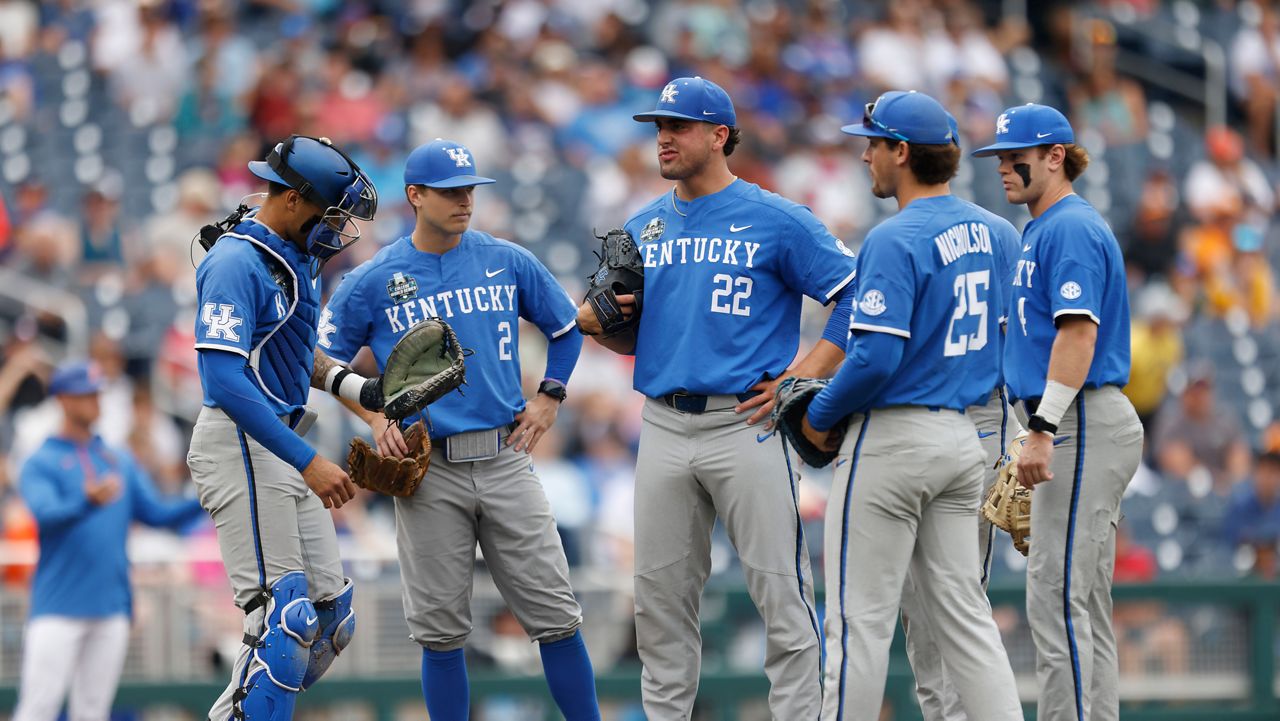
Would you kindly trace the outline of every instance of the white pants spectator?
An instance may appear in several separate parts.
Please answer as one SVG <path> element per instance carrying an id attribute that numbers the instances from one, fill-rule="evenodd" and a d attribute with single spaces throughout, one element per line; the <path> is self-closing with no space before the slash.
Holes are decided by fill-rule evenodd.
<path id="1" fill-rule="evenodd" d="M 38 616 L 30 621 L 26 629 L 20 691 L 13 721 L 55 721 L 69 692 L 68 721 L 107 721 L 125 659 L 129 634 L 129 618 L 121 614 L 98 619 L 87 619 L 62 616 Z"/>

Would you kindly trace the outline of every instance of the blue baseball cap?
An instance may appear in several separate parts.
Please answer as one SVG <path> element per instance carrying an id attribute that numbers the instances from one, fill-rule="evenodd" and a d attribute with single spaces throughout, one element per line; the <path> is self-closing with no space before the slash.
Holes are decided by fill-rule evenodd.
<path id="1" fill-rule="evenodd" d="M 98 393 L 102 386 L 102 374 L 97 365 L 91 362 L 81 361 L 64 364 L 55 369 L 51 377 L 48 390 L 50 395 L 86 395 Z"/>
<path id="2" fill-rule="evenodd" d="M 712 81 L 696 76 L 677 78 L 669 82 L 662 90 L 653 111 L 634 115 L 633 119 L 640 122 L 648 122 L 662 117 L 683 119 L 736 127 L 736 114 L 731 100 L 726 91 Z"/>
<path id="3" fill-rule="evenodd" d="M 419 146 L 410 153 L 406 162 L 404 173 L 404 185 L 422 185 L 438 189 L 465 187 L 494 183 L 494 179 L 476 175 L 474 156 L 465 146 L 455 142 L 437 138 L 433 141 Z"/>
<path id="4" fill-rule="evenodd" d="M 1008 108 L 996 119 L 996 142 L 973 151 L 971 155 L 975 157 L 986 157 L 994 155 L 999 151 L 1049 145 L 1074 143 L 1074 133 L 1066 117 L 1057 109 L 1043 105 L 1029 103 L 1025 105 Z"/>
<path id="5" fill-rule="evenodd" d="M 957 121 L 938 101 L 926 94 L 913 91 L 890 91 L 883 94 L 875 101 L 866 105 L 862 122 L 844 126 L 841 131 L 851 135 L 886 138 L 922 145 L 959 145 Z"/>

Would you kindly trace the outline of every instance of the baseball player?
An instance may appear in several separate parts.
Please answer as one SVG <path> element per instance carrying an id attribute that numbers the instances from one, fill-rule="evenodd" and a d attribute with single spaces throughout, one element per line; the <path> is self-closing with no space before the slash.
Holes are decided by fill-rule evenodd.
<path id="1" fill-rule="evenodd" d="M 785 374 L 827 376 L 843 357 L 850 307 L 845 295 L 854 276 L 853 254 L 807 209 L 733 176 L 726 159 L 740 140 L 732 101 L 721 87 L 700 77 L 675 78 L 662 89 L 654 110 L 634 116 L 637 121 L 655 123 L 660 173 L 676 185 L 630 218 L 624 226 L 637 241 L 645 263 L 644 307 L 634 344 L 618 343 L 619 335 L 600 342 L 615 351 L 635 354 L 634 387 L 646 396 L 635 484 L 635 607 L 644 710 L 651 721 L 688 720 L 696 695 L 701 657 L 699 601 L 711 568 L 710 539 L 715 518 L 720 517 L 742 561 L 748 589 L 767 626 L 765 670 L 771 684 L 769 703 L 774 719 L 812 719 L 821 708 L 820 647 L 806 544 L 779 436 L 761 437 L 755 424 L 771 411 L 777 381 Z M 799 314 L 802 294 L 834 307 L 821 341 L 791 370 L 799 344 Z M 598 333 L 602 326 L 589 305 L 580 306 L 577 320 L 584 333 Z M 634 308 L 634 298 L 624 293 L 618 303 Z"/>
<path id="2" fill-rule="evenodd" d="M 500 592 L 530 637 L 538 642 L 551 694 L 568 721 L 600 719 L 592 669 L 580 630 L 582 615 L 569 583 L 567 562 L 546 496 L 527 455 L 555 420 L 583 342 L 575 328 L 576 307 L 548 270 L 525 248 L 470 228 L 475 186 L 495 181 L 476 175 L 473 154 L 459 143 L 439 139 L 416 148 L 407 159 L 404 175 L 407 199 L 416 211 L 415 229 L 346 275 L 321 316 L 320 344 L 336 362 L 348 365 L 362 346 L 369 346 L 381 369 L 398 338 L 421 319 L 436 316 L 453 326 L 462 345 L 469 349 L 466 395 L 450 394 L 433 403 L 427 416 L 433 453 L 425 480 L 413 496 L 395 499 L 398 549 L 404 584 L 403 601 L 413 639 L 423 647 L 422 684 L 429 717 L 442 721 L 466 721 L 469 717 L 469 690 L 463 647 L 472 629 L 470 601 L 477 541 Z M 549 340 L 545 376 L 534 397 L 526 401 L 522 393 L 518 348 L 518 325 L 521 317 L 535 324 Z M 369 422 L 381 453 L 401 456 L 407 451 L 401 430 L 381 416 L 349 404 Z"/>
<path id="3" fill-rule="evenodd" d="M 145 472 L 125 450 L 110 447 L 92 430 L 99 417 L 102 375 L 96 365 L 72 362 L 59 368 L 50 379 L 49 394 L 57 398 L 63 414 L 61 433 L 49 438 L 23 465 L 18 482 L 23 499 L 38 524 L 40 553 L 32 589 L 30 615 L 24 639 L 22 679 L 14 721 L 55 721 L 68 694 L 70 719 L 108 719 L 127 651 L 132 601 L 125 540 L 133 520 L 156 526 L 178 527 L 204 515 L 197 500 L 163 501 Z"/>
<path id="4" fill-rule="evenodd" d="M 1134 409 L 1120 389 L 1127 383 L 1130 369 L 1129 308 L 1123 259 L 1116 239 L 1103 218 L 1073 191 L 1072 183 L 1088 166 L 1088 153 L 1074 143 L 1073 128 L 1058 110 L 1038 104 L 1009 108 L 997 118 L 995 143 L 975 151 L 974 156 L 999 156 L 999 173 L 1009 202 L 1028 206 L 1032 219 L 1023 230 L 1022 251 L 1016 267 L 1004 365 L 1009 393 L 1029 432 L 1019 464 L 1018 481 L 1035 489 L 1032 506 L 1033 537 L 1027 569 L 1027 612 L 1037 652 L 1037 674 L 1040 690 L 1037 719 L 1091 721 L 1119 718 L 1118 669 L 1110 596 L 1121 498 L 1140 461 L 1144 433 Z"/>
<path id="5" fill-rule="evenodd" d="M 925 721 L 963 721 L 968 718 L 953 683 L 949 680 L 938 646 L 934 619 L 921 604 L 912 575 L 908 573 L 903 592 L 902 605 L 907 654 L 916 680 L 917 698 Z M 999 476 L 998 463 L 1005 452 L 1008 443 L 1020 430 L 1009 405 L 1001 371 L 997 377 L 996 385 L 983 404 L 968 407 L 965 412 L 975 426 L 984 454 L 984 476 L 980 499 L 984 499 Z M 987 223 L 992 232 L 991 240 L 1000 280 L 992 286 L 992 291 L 1000 294 L 1002 303 L 999 321 L 1002 332 L 995 337 L 998 347 L 996 362 L 1000 363 L 1016 264 L 1020 251 L 1020 234 L 1008 220 L 989 213 Z M 987 589 L 990 577 L 995 527 L 978 512 L 978 551 L 981 562 L 979 572 L 982 588 Z"/>
<path id="6" fill-rule="evenodd" d="M 815 397 L 804 420 L 806 438 L 832 450 L 830 429 L 850 415 L 848 433 L 837 457 L 824 534 L 828 589 L 826 687 L 821 718 L 875 721 L 880 716 L 889 651 L 905 578 L 910 572 L 918 606 L 936 622 L 931 625 L 946 670 L 969 717 L 989 721 L 1022 718 L 1013 676 L 977 572 L 981 564 L 973 537 L 986 457 L 965 408 L 986 402 L 997 380 L 1001 277 L 991 214 L 950 194 L 949 182 L 958 168 L 959 155 L 956 122 L 932 97 L 916 92 L 888 92 L 869 105 L 861 123 L 844 127 L 845 132 L 870 138 L 864 154 L 876 196 L 897 198 L 900 212 L 868 233 L 857 262 L 859 300 L 854 311 L 848 357 L 829 386 Z"/>
<path id="7" fill-rule="evenodd" d="M 354 219 L 371 220 L 376 209 L 376 194 L 370 181 L 348 157 L 324 139 L 294 136 L 273 148 L 266 160 L 248 163 L 251 172 L 269 182 L 267 198 L 256 211 L 234 213 L 197 269 L 198 315 L 194 334 L 205 401 L 193 431 L 188 463 L 202 504 L 212 515 L 237 606 L 245 611 L 245 644 L 236 660 L 230 684 L 211 709 L 209 719 L 290 720 L 297 692 L 315 682 L 347 644 L 354 629 L 351 583 L 343 577 L 333 522 L 325 508 L 342 506 L 356 490 L 343 470 L 314 451 L 299 435 L 307 416 L 304 407 L 316 365 L 313 358 L 320 307 L 319 265 L 359 237 Z"/>

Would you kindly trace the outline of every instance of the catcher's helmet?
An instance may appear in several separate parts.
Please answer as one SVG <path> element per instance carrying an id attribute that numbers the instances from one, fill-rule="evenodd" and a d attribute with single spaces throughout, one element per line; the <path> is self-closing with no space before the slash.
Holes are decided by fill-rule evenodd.
<path id="1" fill-rule="evenodd" d="M 248 164 L 248 169 L 258 177 L 293 188 L 309 202 L 324 209 L 321 219 L 312 227 L 307 240 L 307 253 L 316 258 L 326 260 L 358 240 L 361 231 L 351 220 L 372 220 L 377 209 L 377 194 L 373 184 L 356 163 L 327 139 L 295 135 L 275 146 L 264 161 L 253 161 Z"/>

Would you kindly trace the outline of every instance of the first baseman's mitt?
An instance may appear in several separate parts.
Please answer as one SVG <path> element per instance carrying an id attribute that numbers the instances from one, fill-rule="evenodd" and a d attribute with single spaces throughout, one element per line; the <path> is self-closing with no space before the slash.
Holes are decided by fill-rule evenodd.
<path id="1" fill-rule="evenodd" d="M 347 459 L 350 479 L 359 487 L 391 496 L 406 497 L 413 495 L 423 480 L 430 462 L 431 442 L 423 423 L 420 419 L 403 434 L 409 453 L 403 458 L 380 455 L 363 437 L 354 437 L 351 442 Z"/>
<path id="2" fill-rule="evenodd" d="M 634 331 L 639 322 L 642 305 L 644 281 L 644 263 L 637 246 L 629 232 L 624 229 L 618 228 L 608 231 L 605 236 L 597 236 L 602 242 L 602 250 L 596 254 L 600 261 L 600 268 L 590 277 L 590 286 L 585 298 L 602 326 L 601 336 L 607 338 Z M 633 294 L 635 298 L 634 311 L 630 317 L 625 317 L 615 297 L 620 294 Z"/>
<path id="3" fill-rule="evenodd" d="M 814 396 L 829 384 L 829 379 L 786 377 L 777 387 L 774 406 L 771 417 L 774 426 L 795 449 L 797 453 L 807 465 L 817 468 L 830 464 L 839 451 L 827 451 L 817 447 L 805 437 L 802 428 L 803 419 Z M 837 449 L 842 442 L 847 429 L 847 420 L 842 420 L 830 430 L 837 435 L 836 443 Z"/>
<path id="4" fill-rule="evenodd" d="M 399 340 L 389 354 L 382 374 L 383 412 L 388 419 L 398 421 L 413 415 L 465 382 L 464 352 L 453 329 L 444 321 L 438 318 L 426 318 L 412 327 Z"/>
<path id="5" fill-rule="evenodd" d="M 999 475 L 989 492 L 981 510 L 984 517 L 994 525 L 1009 533 L 1017 550 L 1024 556 L 1028 555 L 1031 532 L 1031 511 L 1032 491 L 1020 485 L 1017 478 L 1018 462 L 1028 433 L 1024 430 L 1013 439 L 999 466 Z"/>

